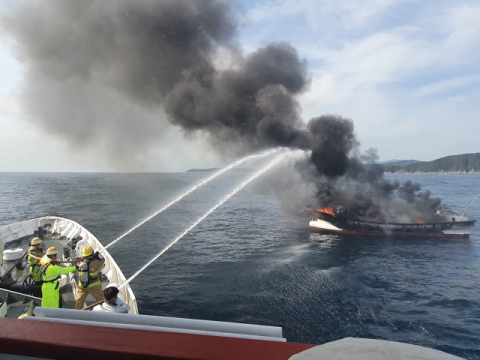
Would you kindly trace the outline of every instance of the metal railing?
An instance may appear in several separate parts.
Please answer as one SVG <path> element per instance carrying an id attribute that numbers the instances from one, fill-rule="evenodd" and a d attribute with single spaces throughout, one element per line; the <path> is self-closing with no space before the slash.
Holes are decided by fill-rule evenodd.
<path id="1" fill-rule="evenodd" d="M 0 240 L 1 239 L 5 238 L 13 234 L 15 234 L 24 229 L 30 226 L 34 223 L 40 219 L 35 219 L 25 225 L 18 228 L 19 229 L 12 230 L 12 228 L 10 228 L 11 232 L 0 236 Z"/>
<path id="2" fill-rule="evenodd" d="M 21 293 L 6 289 L 0 288 L 0 301 L 4 302 L 8 304 L 9 303 L 22 301 L 23 303 L 27 303 L 31 301 L 35 302 L 38 305 L 42 304 L 41 303 L 42 299 L 34 296 Z"/>

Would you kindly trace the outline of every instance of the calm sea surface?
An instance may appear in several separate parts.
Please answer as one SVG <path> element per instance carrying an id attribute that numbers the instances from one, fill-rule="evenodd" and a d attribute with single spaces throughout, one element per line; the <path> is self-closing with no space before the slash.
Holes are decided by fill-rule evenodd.
<path id="1" fill-rule="evenodd" d="M 480 359 L 480 226 L 473 230 L 470 239 L 464 240 L 386 237 L 382 238 L 357 237 L 345 238 L 310 233 L 307 217 L 286 215 L 274 199 L 259 195 L 250 184 L 213 213 L 130 283 L 137 297 L 140 313 L 180 317 L 281 326 L 288 341 L 319 344 L 347 337 L 360 337 L 399 341 L 433 348 L 470 359 Z M 54 215 L 69 218 L 83 225 L 106 245 L 210 174 L 198 173 L 110 174 L 48 173 L 0 173 L 0 226 L 41 216 Z M 239 184 L 245 175 L 238 173 L 227 173 L 188 196 L 111 247 L 110 252 L 128 278 Z M 391 179 L 417 181 L 452 208 L 463 211 L 480 191 L 480 175 L 387 175 Z M 480 220 L 480 199 L 469 210 L 468 217 Z"/>

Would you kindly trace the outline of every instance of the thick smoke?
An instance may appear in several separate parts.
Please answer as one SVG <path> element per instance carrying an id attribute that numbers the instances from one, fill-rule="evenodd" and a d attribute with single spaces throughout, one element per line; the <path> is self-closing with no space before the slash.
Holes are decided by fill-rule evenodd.
<path id="1" fill-rule="evenodd" d="M 220 148 L 234 147 L 243 152 L 276 146 L 299 147 L 307 149 L 309 145 L 309 135 L 305 130 L 301 130 L 303 124 L 298 114 L 300 109 L 294 95 L 303 91 L 308 82 L 305 62 L 300 60 L 294 48 L 284 43 L 272 43 L 260 49 L 243 59 L 237 68 L 218 72 L 209 81 L 205 82 L 191 76 L 178 83 L 165 100 L 165 110 L 171 122 L 188 132 L 201 130 L 207 132 L 211 139 Z"/>
<path id="2" fill-rule="evenodd" d="M 291 45 L 282 42 L 270 43 L 245 56 L 236 42 L 238 13 L 228 4 L 217 0 L 207 0 L 77 1 L 52 0 L 47 2 L 15 2 L 11 8 L 2 10 L 1 29 L 15 40 L 17 57 L 27 65 L 24 106 L 45 131 L 62 139 L 76 147 L 100 146 L 112 163 L 121 168 L 131 168 L 132 164 L 148 161 L 149 151 L 160 142 L 167 147 L 170 126 L 179 127 L 186 137 L 201 134 L 208 142 L 208 146 L 220 154 L 241 155 L 267 148 L 281 146 L 305 150 L 309 157 L 297 163 L 276 184 L 277 189 L 289 188 L 292 199 L 315 201 L 317 206 L 327 206 L 338 203 L 345 205 L 360 216 L 386 218 L 433 212 L 439 200 L 431 200 L 428 192 L 421 192 L 418 184 L 401 184 L 384 180 L 382 166 L 362 164 L 367 160 L 375 160 L 375 152 L 360 153 L 352 121 L 337 115 L 325 115 L 312 119 L 306 124 L 302 121 L 297 97 L 309 88 L 308 66 Z M 229 66 L 221 69 L 216 65 L 222 54 L 229 54 Z M 299 189 L 305 196 L 298 196 L 293 188 Z"/>
<path id="3" fill-rule="evenodd" d="M 141 170 L 136 164 L 147 163 L 153 159 L 149 155 L 160 143 L 166 147 L 175 145 L 171 138 L 173 131 L 163 110 L 166 97 L 182 82 L 194 79 L 202 86 L 209 86 L 215 75 L 213 60 L 217 48 L 227 48 L 234 55 L 238 51 L 234 42 L 236 30 L 234 14 L 228 5 L 215 1 L 68 1 L 54 1 L 44 2 L 20 1 L 2 9 L 1 22 L 2 34 L 14 39 L 14 53 L 26 66 L 23 107 L 46 133 L 61 138 L 76 151 L 90 146 L 94 147 L 116 167 L 121 170 Z"/>
<path id="4" fill-rule="evenodd" d="M 214 0 L 196 1 L 182 0 L 110 1 L 80 1 L 18 2 L 10 9 L 5 9 L 2 18 L 2 29 L 16 40 L 18 58 L 27 64 L 25 95 L 25 107 L 43 129 L 78 146 L 101 144 L 103 149 L 111 150 L 111 158 L 116 164 L 127 158 L 138 159 L 155 143 L 162 139 L 169 123 L 180 127 L 186 135 L 201 133 L 208 138 L 210 145 L 220 152 L 236 155 L 272 146 L 302 146 L 307 149 L 305 130 L 300 130 L 303 125 L 299 117 L 299 106 L 294 96 L 302 92 L 308 84 L 306 63 L 299 58 L 295 49 L 284 43 L 271 43 L 244 58 L 235 41 L 237 29 L 236 14 L 228 4 Z M 221 71 L 216 68 L 215 63 L 221 48 L 230 55 L 232 65 L 229 69 Z"/>

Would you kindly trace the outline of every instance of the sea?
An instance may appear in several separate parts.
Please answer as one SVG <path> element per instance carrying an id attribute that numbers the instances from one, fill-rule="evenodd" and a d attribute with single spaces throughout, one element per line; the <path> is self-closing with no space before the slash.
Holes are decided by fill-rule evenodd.
<path id="1" fill-rule="evenodd" d="M 309 230 L 309 217 L 300 207 L 298 213 L 285 211 L 275 197 L 262 193 L 253 181 L 200 222 L 131 282 L 141 314 L 279 326 L 283 328 L 284 337 L 290 342 L 321 344 L 349 337 L 391 340 L 433 348 L 468 359 L 480 359 L 480 225 L 472 231 L 469 239 L 453 239 L 319 235 Z M 212 173 L 186 172 L 182 173 L 0 173 L 0 226 L 42 216 L 53 215 L 67 218 L 82 224 L 106 246 Z M 187 196 L 110 247 L 109 251 L 128 278 L 159 253 L 237 186 L 249 174 L 240 171 L 225 173 Z M 423 190 L 429 189 L 434 197 L 440 197 L 444 205 L 463 212 L 480 192 L 480 175 L 460 174 L 387 174 L 387 179 L 420 183 Z M 480 221 L 480 198 L 470 206 L 467 216 Z"/>

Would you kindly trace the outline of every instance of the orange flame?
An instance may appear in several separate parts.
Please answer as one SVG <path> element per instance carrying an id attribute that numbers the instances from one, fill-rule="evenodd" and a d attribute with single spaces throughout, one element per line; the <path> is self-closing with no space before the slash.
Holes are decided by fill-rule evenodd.
<path id="1" fill-rule="evenodd" d="M 319 208 L 321 209 L 317 209 L 317 211 L 321 212 L 334 216 L 336 216 L 335 211 L 333 208 Z"/>
<path id="2" fill-rule="evenodd" d="M 425 222 L 420 220 L 419 220 L 418 219 L 417 224 L 425 224 Z"/>

